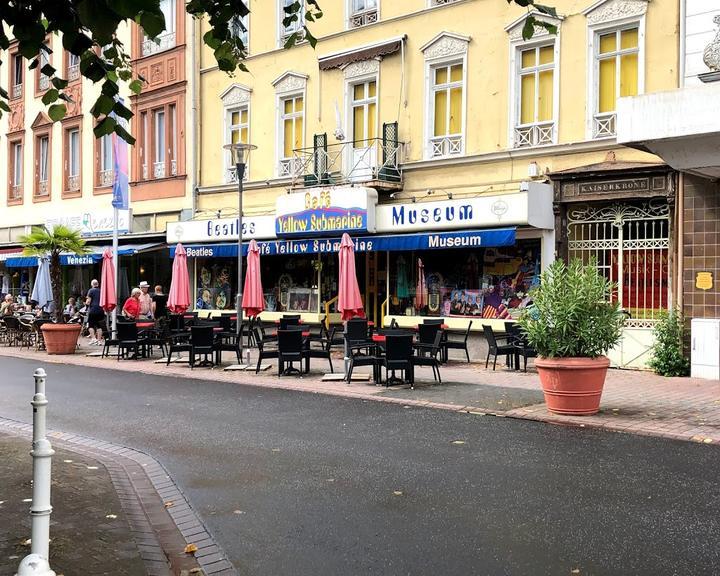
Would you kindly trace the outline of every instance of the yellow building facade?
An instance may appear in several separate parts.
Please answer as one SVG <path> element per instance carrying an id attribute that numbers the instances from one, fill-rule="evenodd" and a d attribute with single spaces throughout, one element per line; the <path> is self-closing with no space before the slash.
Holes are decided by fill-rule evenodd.
<path id="1" fill-rule="evenodd" d="M 622 96 L 674 88 L 678 83 L 678 9 L 675 0 L 556 0 L 557 18 L 536 15 L 558 28 L 555 36 L 539 26 L 530 40 L 521 38 L 527 12 L 501 1 L 352 0 L 323 4 L 323 17 L 310 25 L 318 41 L 314 49 L 305 41 L 285 51 L 283 41 L 295 29 L 282 26 L 283 2 L 250 2 L 250 16 L 245 20 L 249 71 L 231 77 L 217 69 L 210 50 L 200 49 L 198 138 L 198 212 L 185 235 L 170 227 L 167 241 L 232 242 L 232 230 L 225 236 L 209 232 L 216 223 L 231 223 L 237 214 L 237 182 L 224 144 L 243 140 L 258 146 L 249 159 L 244 185 L 245 236 L 267 244 L 264 284 L 273 310 L 307 312 L 311 318 L 322 317 L 333 295 L 334 257 L 309 243 L 302 258 L 276 252 L 293 239 L 339 239 L 344 223 L 323 231 L 305 222 L 305 238 L 280 227 L 289 205 L 295 205 L 294 217 L 330 197 L 328 208 L 347 209 L 340 198 L 368 204 L 376 222 L 353 235 L 361 240 L 382 234 L 470 232 L 512 227 L 513 243 L 497 246 L 488 238 L 476 239 L 482 249 L 423 251 L 378 243 L 359 258 L 362 290 L 369 316 L 377 322 L 414 325 L 421 316 L 444 316 L 454 328 L 464 328 L 476 316 L 496 324 L 513 315 L 540 271 L 562 250 L 559 229 L 565 225 L 550 175 L 605 164 L 608 169 L 656 166 L 656 156 L 617 146 L 615 139 L 615 101 Z M 219 309 L 216 294 L 226 291 L 219 301 L 231 309 L 235 270 L 231 257 L 224 260 L 209 250 L 198 252 L 195 286 L 198 308 Z M 428 285 L 430 304 L 416 301 L 421 277 Z M 426 259 L 424 273 L 418 272 L 418 260 Z M 468 219 L 459 220 L 459 210 L 467 210 Z M 473 304 L 456 304 L 463 296 Z"/>

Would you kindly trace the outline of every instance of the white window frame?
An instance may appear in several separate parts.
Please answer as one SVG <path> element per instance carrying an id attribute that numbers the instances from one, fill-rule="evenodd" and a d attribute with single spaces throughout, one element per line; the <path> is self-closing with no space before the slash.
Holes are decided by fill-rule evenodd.
<path id="1" fill-rule="evenodd" d="M 246 52 L 249 53 L 250 31 L 250 12 L 243 17 L 236 14 L 231 20 L 229 24 L 229 30 L 231 35 L 236 36 L 240 36 L 243 42 Z M 235 25 L 233 21 L 237 22 L 241 22 L 245 27 L 245 31 L 240 31 L 240 34 L 235 34 L 233 28 Z"/>
<path id="2" fill-rule="evenodd" d="M 152 160 L 152 178 L 157 179 L 167 177 L 166 155 L 167 135 L 167 119 L 166 110 L 164 107 L 152 111 L 152 115 L 151 119 L 153 134 L 153 143 L 154 141 Z M 162 130 L 159 129 L 159 120 L 161 114 L 162 116 Z"/>
<path id="3" fill-rule="evenodd" d="M 467 53 L 461 55 L 445 58 L 426 60 L 425 80 L 426 91 L 425 154 L 426 159 L 435 159 L 464 156 L 466 143 L 467 103 Z M 444 136 L 434 136 L 435 108 L 435 94 L 437 90 L 434 82 L 435 70 L 444 67 L 448 67 L 461 63 L 463 67 L 463 77 L 461 83 L 453 82 L 447 82 L 442 89 L 447 90 L 460 84 L 462 88 L 462 111 L 461 132 L 457 134 L 448 134 Z M 459 151 L 454 153 L 433 154 L 433 140 L 438 138 L 443 138 L 447 140 L 447 147 L 445 143 L 441 144 L 444 149 L 448 148 L 450 141 L 454 138 L 460 138 Z"/>
<path id="4" fill-rule="evenodd" d="M 69 178 L 79 176 L 81 168 L 80 144 L 80 129 L 77 127 L 68 129 L 68 164 L 67 169 Z"/>
<path id="5" fill-rule="evenodd" d="M 508 138 L 510 148 L 530 147 L 557 144 L 558 140 L 558 128 L 560 97 L 560 36 L 558 27 L 558 34 L 554 36 L 546 36 L 536 40 L 511 42 L 510 77 L 510 102 L 509 106 L 510 114 L 510 120 Z M 521 53 L 526 50 L 546 47 L 553 45 L 553 115 L 552 120 L 543 122 L 536 122 L 526 125 L 520 125 L 521 111 L 521 73 L 522 66 Z M 520 146 L 517 143 L 516 129 L 524 126 L 536 131 L 540 129 L 531 127 L 550 123 L 552 121 L 552 130 L 551 141 L 540 144 L 531 144 Z M 549 70 L 549 65 L 535 67 Z M 538 86 L 537 79 L 537 69 L 536 72 L 536 91 Z M 532 140 L 540 140 L 539 137 Z"/>
<path id="6" fill-rule="evenodd" d="M 112 185 L 114 176 L 114 148 L 111 134 L 103 135 L 99 140 L 99 148 L 98 171 L 99 169 L 98 181 L 100 187 Z"/>
<path id="7" fill-rule="evenodd" d="M 241 131 L 243 127 L 247 128 L 248 142 L 250 142 L 250 103 L 249 100 L 242 104 L 230 106 L 224 108 L 224 134 L 225 144 L 232 144 L 232 131 L 236 128 Z M 236 167 L 233 165 L 231 155 L 229 151 L 224 151 L 224 171 L 226 183 L 237 183 Z M 240 123 L 236 125 L 232 124 L 232 114 L 236 112 L 242 113 L 242 111 L 247 111 L 247 124 Z M 248 181 L 250 165 L 246 162 L 245 170 L 243 176 L 243 181 Z"/>
<path id="8" fill-rule="evenodd" d="M 24 79 L 24 67 L 23 58 L 19 52 L 14 52 L 11 57 L 12 75 L 12 80 L 10 90 L 10 98 L 18 98 L 22 95 Z M 18 74 L 19 76 L 19 83 L 18 80 Z"/>
<path id="9" fill-rule="evenodd" d="M 366 3 L 373 1 L 375 2 L 375 7 L 368 8 L 367 6 L 360 10 L 355 10 L 355 3 L 357 0 L 346 0 L 346 9 L 347 13 L 346 24 L 346 29 L 350 30 L 351 29 L 361 28 L 368 25 L 376 23 L 380 20 L 380 0 L 359 0 Z"/>
<path id="10" fill-rule="evenodd" d="M 305 23 L 305 19 L 304 14 L 307 9 L 304 0 L 300 0 L 302 5 L 298 14 L 298 19 L 293 23 L 292 23 L 290 28 L 287 28 L 282 24 L 286 14 L 284 10 L 285 6 L 293 3 L 296 0 L 278 0 L 277 5 L 278 9 L 277 28 L 278 47 L 282 48 L 284 45 L 287 38 L 295 32 L 300 32 L 297 44 L 298 43 L 304 40 L 302 33 L 302 29 Z"/>
<path id="11" fill-rule="evenodd" d="M 289 158 L 284 157 L 284 121 L 289 118 L 297 118 L 301 114 L 303 121 L 302 139 L 301 148 L 306 148 L 306 118 L 307 106 L 306 89 L 278 94 L 276 105 L 277 115 L 276 113 L 277 122 L 276 133 L 277 151 L 276 172 L 278 177 L 292 177 L 298 167 L 298 163 L 293 155 Z M 286 116 L 284 109 L 284 104 L 286 100 L 292 99 L 302 97 L 303 101 L 303 108 L 302 113 L 292 112 Z M 287 168 L 281 168 L 282 164 L 287 164 Z"/>
<path id="12" fill-rule="evenodd" d="M 587 97 L 586 140 L 616 139 L 616 112 L 602 114 L 609 118 L 613 128 L 610 134 L 600 136 L 596 136 L 596 118 L 600 115 L 598 111 L 599 105 L 599 61 L 597 57 L 599 48 L 599 37 L 604 34 L 615 31 L 638 27 L 638 95 L 643 94 L 645 90 L 645 61 L 646 57 L 645 44 L 645 13 L 625 18 L 588 25 L 588 43 L 587 62 L 592 63 L 588 68 Z"/>
<path id="13" fill-rule="evenodd" d="M 349 142 L 357 140 L 357 136 L 354 132 L 354 117 L 353 113 L 355 108 L 354 91 L 355 86 L 372 82 L 376 82 L 376 93 L 375 97 L 369 98 L 364 98 L 360 101 L 365 108 L 366 127 L 367 129 L 368 116 L 367 112 L 369 103 L 374 102 L 376 107 L 375 130 L 376 138 L 380 137 L 379 127 L 380 123 L 379 115 L 379 74 L 374 73 L 366 75 L 355 77 L 346 81 L 345 100 L 347 102 L 346 109 L 346 119 L 345 124 L 348 134 L 353 129 L 352 140 L 348 138 Z"/>
<path id="14" fill-rule="evenodd" d="M 36 196 L 43 196 L 48 195 L 49 189 L 50 153 L 51 155 L 50 144 L 50 134 L 43 134 L 36 137 L 39 141 L 38 150 L 38 180 L 39 192 L 43 192 L 40 194 L 36 194 Z M 44 148 L 44 155 L 43 152 L 43 143 L 45 143 Z"/>
<path id="15" fill-rule="evenodd" d="M 12 186 L 18 189 L 22 187 L 23 179 L 23 170 L 24 166 L 23 157 L 23 144 L 22 140 L 12 141 L 11 149 L 12 148 L 13 171 L 12 178 Z"/>

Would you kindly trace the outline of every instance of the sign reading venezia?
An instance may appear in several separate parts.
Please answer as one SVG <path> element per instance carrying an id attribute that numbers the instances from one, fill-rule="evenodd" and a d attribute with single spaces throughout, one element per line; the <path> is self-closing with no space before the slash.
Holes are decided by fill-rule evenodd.
<path id="1" fill-rule="evenodd" d="M 275 231 L 278 236 L 291 236 L 298 235 L 311 236 L 329 235 L 336 236 L 344 232 L 371 232 L 375 231 L 374 220 L 375 206 L 377 202 L 377 191 L 362 187 L 338 187 L 330 189 L 315 189 L 304 192 L 282 196 L 277 199 L 277 213 L 275 221 Z"/>

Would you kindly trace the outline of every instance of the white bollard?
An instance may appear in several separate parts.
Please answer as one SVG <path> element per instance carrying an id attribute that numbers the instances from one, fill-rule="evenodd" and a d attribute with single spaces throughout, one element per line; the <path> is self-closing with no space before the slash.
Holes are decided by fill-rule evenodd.
<path id="1" fill-rule="evenodd" d="M 54 452 L 49 441 L 46 437 L 46 409 L 48 402 L 45 395 L 46 374 L 43 368 L 39 368 L 34 372 L 35 384 L 35 394 L 31 403 L 33 407 L 33 447 L 31 454 L 33 461 L 33 491 L 32 504 L 30 510 L 32 522 L 31 533 L 31 554 L 25 557 L 21 562 L 16 576 L 55 576 L 55 572 L 50 569 L 49 562 L 49 535 L 50 515 L 52 511 L 51 500 L 51 459 Z"/>

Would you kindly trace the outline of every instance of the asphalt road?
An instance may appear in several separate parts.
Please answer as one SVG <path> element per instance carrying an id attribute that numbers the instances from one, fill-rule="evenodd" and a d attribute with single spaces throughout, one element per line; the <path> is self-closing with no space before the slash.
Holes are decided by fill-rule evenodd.
<path id="1" fill-rule="evenodd" d="M 544 424 L 212 382 L 148 376 L 47 364 L 50 427 L 123 444 L 148 452 L 164 464 L 242 575 L 553 575 L 716 575 L 720 573 L 720 463 L 718 447 Z M 0 362 L 0 416 L 30 422 L 33 362 L 3 358 Z"/>

